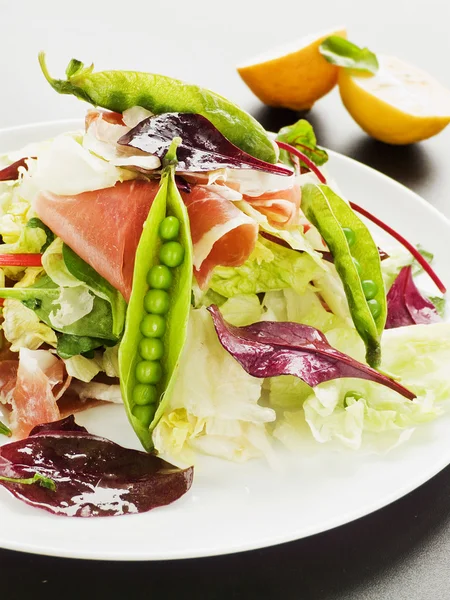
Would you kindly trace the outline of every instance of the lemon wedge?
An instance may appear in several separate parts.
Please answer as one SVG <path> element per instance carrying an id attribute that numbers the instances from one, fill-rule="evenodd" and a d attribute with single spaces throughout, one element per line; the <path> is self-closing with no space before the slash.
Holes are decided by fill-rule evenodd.
<path id="1" fill-rule="evenodd" d="M 450 92 L 431 76 L 419 69 L 406 63 L 395 57 L 377 55 L 379 66 L 377 73 L 372 76 L 361 75 L 346 69 L 340 69 L 338 81 L 341 98 L 350 115 L 367 133 L 376 139 L 391 144 L 410 144 L 429 138 L 444 129 L 450 121 Z"/>
<path id="2" fill-rule="evenodd" d="M 319 51 L 320 44 L 328 37 L 332 35 L 346 37 L 346 32 L 344 28 L 306 37 L 288 46 L 284 46 L 267 55 L 253 60 L 248 64 L 237 67 L 238 72 L 246 84 L 261 101 L 270 106 L 287 108 L 295 110 L 303 110 L 311 108 L 314 102 L 329 92 L 337 84 L 338 68 L 326 61 Z"/>

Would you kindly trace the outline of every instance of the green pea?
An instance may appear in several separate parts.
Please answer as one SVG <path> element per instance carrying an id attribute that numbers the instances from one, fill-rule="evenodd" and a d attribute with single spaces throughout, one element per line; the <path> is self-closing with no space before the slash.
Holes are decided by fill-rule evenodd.
<path id="1" fill-rule="evenodd" d="M 356 237 L 355 233 L 351 228 L 347 227 L 343 227 L 342 230 L 344 233 L 347 240 L 347 242 L 350 247 L 353 246 L 356 240 Z"/>
<path id="2" fill-rule="evenodd" d="M 356 391 L 347 391 L 344 397 L 344 407 L 347 407 L 349 404 L 349 399 L 352 398 L 355 400 L 359 400 L 359 399 L 363 398 L 362 394 Z"/>
<path id="3" fill-rule="evenodd" d="M 169 296 L 167 292 L 163 290 L 151 289 L 146 294 L 144 298 L 144 307 L 147 312 L 150 313 L 162 315 L 168 312 L 170 303 Z"/>
<path id="4" fill-rule="evenodd" d="M 159 230 L 159 234 L 161 238 L 166 241 L 174 240 L 178 237 L 180 229 L 180 223 L 178 219 L 174 216 L 169 216 L 164 218 L 160 225 Z"/>
<path id="5" fill-rule="evenodd" d="M 139 351 L 140 355 L 144 360 L 148 360 L 152 361 L 161 359 L 163 355 L 164 351 L 164 347 L 162 341 L 157 338 L 143 338 L 139 344 Z"/>
<path id="6" fill-rule="evenodd" d="M 145 360 L 137 363 L 136 368 L 136 378 L 139 383 L 146 384 L 155 384 L 159 382 L 162 376 L 162 369 L 161 364 L 157 361 L 149 361 Z"/>
<path id="7" fill-rule="evenodd" d="M 154 265 L 150 270 L 147 277 L 147 282 L 151 288 L 157 289 L 161 289 L 168 290 L 172 284 L 173 278 L 172 273 L 168 267 L 164 265 Z"/>
<path id="8" fill-rule="evenodd" d="M 157 393 L 156 388 L 154 385 L 138 383 L 135 387 L 133 391 L 133 404 L 141 406 L 149 404 L 154 404 L 157 399 Z"/>
<path id="9" fill-rule="evenodd" d="M 162 316 L 154 314 L 147 314 L 142 320 L 140 326 L 140 330 L 143 336 L 149 338 L 160 338 L 164 335 L 166 328 L 166 321 Z"/>
<path id="10" fill-rule="evenodd" d="M 353 262 L 359 275 L 361 275 L 362 269 L 360 262 L 357 259 L 353 257 L 352 256 Z"/>
<path id="11" fill-rule="evenodd" d="M 159 256 L 161 262 L 165 265 L 169 267 L 176 267 L 182 264 L 184 257 L 184 249 L 180 243 L 175 241 L 170 241 L 163 244 L 160 249 Z"/>
<path id="12" fill-rule="evenodd" d="M 368 300 L 367 304 L 368 304 L 370 311 L 374 319 L 375 319 L 380 315 L 381 311 L 381 307 L 379 302 L 375 299 L 370 299 L 372 300 Z"/>
<path id="13" fill-rule="evenodd" d="M 370 280 L 363 280 L 362 282 L 362 286 L 364 293 L 366 299 L 369 300 L 373 299 L 377 294 L 378 290 L 378 286 L 377 285 L 374 281 L 369 279 Z"/>
<path id="14" fill-rule="evenodd" d="M 147 427 L 149 426 L 153 418 L 155 411 L 155 405 L 135 405 L 132 410 L 132 414 L 143 424 Z"/>

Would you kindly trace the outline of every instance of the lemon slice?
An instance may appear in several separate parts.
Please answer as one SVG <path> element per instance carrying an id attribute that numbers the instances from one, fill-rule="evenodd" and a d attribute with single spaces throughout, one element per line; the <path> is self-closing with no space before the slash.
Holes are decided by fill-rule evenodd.
<path id="1" fill-rule="evenodd" d="M 261 101 L 270 106 L 289 108 L 295 110 L 302 110 L 311 108 L 314 102 L 330 91 L 337 82 L 338 68 L 326 61 L 319 51 L 319 46 L 323 40 L 332 35 L 346 37 L 346 32 L 344 28 L 339 29 L 309 36 L 289 45 L 278 49 L 269 54 L 253 60 L 249 63 L 237 67 L 240 76 L 253 92 Z"/>
<path id="2" fill-rule="evenodd" d="M 373 76 L 360 75 L 345 69 L 339 69 L 339 89 L 343 103 L 356 122 L 370 135 L 376 139 L 391 144 L 409 144 L 426 139 L 440 132 L 450 121 L 450 92 L 432 77 L 419 69 L 406 63 L 395 57 L 377 55 L 379 66 L 377 73 Z"/>

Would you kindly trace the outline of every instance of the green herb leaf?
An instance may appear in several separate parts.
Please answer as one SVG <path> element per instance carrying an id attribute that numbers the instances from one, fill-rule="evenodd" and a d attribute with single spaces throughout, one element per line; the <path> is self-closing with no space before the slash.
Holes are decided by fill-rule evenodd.
<path id="1" fill-rule="evenodd" d="M 381 269 L 381 264 L 378 249 L 367 227 L 352 210 L 350 206 L 326 185 L 305 184 L 302 188 L 302 208 L 308 218 L 318 229 L 334 258 L 334 265 L 343 284 L 353 322 L 366 347 L 366 358 L 369 365 L 377 368 L 381 361 L 381 352 L 380 341 L 385 325 L 387 313 L 386 294 Z M 374 317 L 363 288 L 363 281 L 373 284 L 370 302 L 376 303 L 378 313 Z M 345 231 L 353 233 L 351 245 Z"/>
<path id="2" fill-rule="evenodd" d="M 3 435 L 10 437 L 11 437 L 12 433 L 10 429 L 2 422 L 0 420 L 0 434 Z"/>
<path id="3" fill-rule="evenodd" d="M 113 333 L 113 321 L 111 305 L 108 301 L 98 296 L 94 296 L 93 308 L 90 313 L 82 317 L 73 323 L 59 328 L 55 327 L 50 318 L 50 314 L 54 312 L 58 305 L 57 301 L 62 289 L 47 275 L 43 275 L 31 286 L 27 288 L 0 288 L 0 298 L 14 298 L 22 301 L 28 308 L 32 308 L 41 321 L 60 332 L 80 336 L 85 336 L 106 339 L 117 342 L 118 337 Z"/>
<path id="4" fill-rule="evenodd" d="M 88 264 L 82 259 L 67 245 L 63 243 L 62 252 L 64 262 L 69 272 L 80 281 L 86 284 L 89 289 L 97 296 L 109 302 L 111 306 L 113 321 L 112 333 L 115 337 L 119 337 L 122 333 L 125 321 L 126 309 L 126 303 L 120 292 L 101 276 Z"/>
<path id="5" fill-rule="evenodd" d="M 330 36 L 320 44 L 319 50 L 326 60 L 332 64 L 364 73 L 374 75 L 378 71 L 379 65 L 376 55 L 367 48 L 361 48 L 346 39 L 339 36 Z"/>
<path id="6" fill-rule="evenodd" d="M 429 296 L 428 298 L 434 305 L 438 314 L 441 318 L 445 317 L 446 304 L 446 300 L 444 297 L 438 296 Z"/>
<path id="7" fill-rule="evenodd" d="M 103 346 L 111 346 L 115 345 L 116 341 L 86 336 L 80 336 L 67 334 L 58 335 L 57 349 L 57 353 L 62 359 L 67 359 L 77 355 L 83 355 Z"/>
<path id="8" fill-rule="evenodd" d="M 54 480 L 50 478 L 39 473 L 35 473 L 32 478 L 14 478 L 12 477 L 0 476 L 0 480 L 16 484 L 31 485 L 37 483 L 42 487 L 49 489 L 52 491 L 56 491 L 56 484 Z"/>
<path id="9" fill-rule="evenodd" d="M 276 139 L 289 144 L 295 147 L 302 152 L 317 165 L 320 166 L 327 162 L 328 158 L 327 152 L 323 149 L 317 146 L 316 137 L 313 128 L 309 122 L 303 119 L 301 119 L 292 125 L 284 127 L 279 131 Z M 286 150 L 280 150 L 280 160 L 291 167 L 292 163 L 291 156 Z M 307 166 L 300 162 L 301 166 Z"/>

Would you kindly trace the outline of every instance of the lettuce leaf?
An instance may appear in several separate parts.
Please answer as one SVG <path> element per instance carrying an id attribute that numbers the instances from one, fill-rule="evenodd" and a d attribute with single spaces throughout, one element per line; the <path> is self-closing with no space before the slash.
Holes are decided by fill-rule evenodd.
<path id="1" fill-rule="evenodd" d="M 264 423 L 275 420 L 275 412 L 270 408 L 262 407 L 258 403 L 261 393 L 262 380 L 250 377 L 222 347 L 215 332 L 211 317 L 205 308 L 191 310 L 188 337 L 183 351 L 176 385 L 166 412 L 154 431 L 153 440 L 157 451 L 177 462 L 189 462 L 193 460 L 193 450 L 239 461 L 271 452 Z"/>
<path id="2" fill-rule="evenodd" d="M 243 326 L 260 321 L 263 310 L 259 299 L 256 294 L 250 294 L 246 295 L 237 295 L 227 300 L 220 308 L 222 314 L 226 321 L 235 326 Z"/>
<path id="3" fill-rule="evenodd" d="M 304 417 L 314 438 L 321 443 L 336 441 L 356 450 L 364 446 L 384 450 L 394 446 L 408 438 L 418 424 L 434 419 L 447 407 L 450 394 L 450 382 L 448 376 L 448 365 L 450 361 L 450 324 L 439 323 L 430 325 L 419 325 L 388 330 L 383 337 L 383 369 L 401 380 L 402 384 L 416 393 L 418 397 L 414 401 L 405 400 L 390 390 L 364 381 L 345 379 L 324 383 L 311 390 L 305 400 L 305 390 L 301 388 L 296 401 L 293 389 L 288 389 L 289 381 L 271 383 L 270 396 L 271 402 L 289 407 L 274 432 L 277 438 L 291 440 L 297 425 L 301 420 L 299 413 L 304 411 Z M 364 355 L 363 345 L 354 330 L 342 328 L 330 331 L 327 335 L 330 342 L 360 361 Z"/>
<path id="4" fill-rule="evenodd" d="M 31 350 L 37 350 L 44 342 L 56 348 L 57 340 L 55 332 L 47 325 L 41 322 L 35 312 L 23 305 L 21 301 L 13 299 L 8 299 L 4 301 L 3 316 L 4 320 L 2 326 L 6 338 L 11 344 L 11 350 L 16 353 L 22 348 L 27 348 Z"/>
<path id="5" fill-rule="evenodd" d="M 252 294 L 288 288 L 293 288 L 300 294 L 307 290 L 311 280 L 321 276 L 323 272 L 309 254 L 297 252 L 261 238 L 257 245 L 256 250 L 244 264 L 238 267 L 225 267 L 219 266 L 214 269 L 209 285 L 212 290 L 228 298 L 242 294 Z"/>

